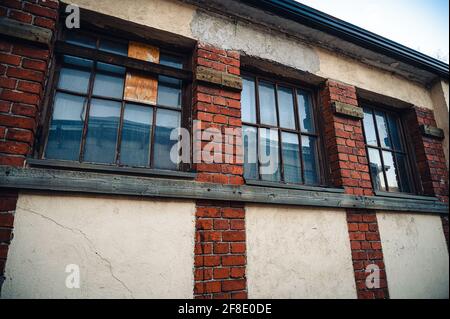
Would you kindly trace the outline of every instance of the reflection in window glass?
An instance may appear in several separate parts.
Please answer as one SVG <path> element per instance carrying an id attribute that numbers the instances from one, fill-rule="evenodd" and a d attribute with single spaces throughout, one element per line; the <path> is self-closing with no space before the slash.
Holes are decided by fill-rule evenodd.
<path id="1" fill-rule="evenodd" d="M 376 149 L 369 148 L 368 150 L 369 154 L 368 153 L 369 159 L 370 173 L 371 173 L 373 184 L 375 190 L 381 190 L 385 191 L 386 190 L 382 164 L 379 151 Z"/>
<path id="2" fill-rule="evenodd" d="M 256 113 L 255 90 L 255 83 L 253 79 L 244 77 L 243 80 L 243 86 L 241 94 L 242 121 L 256 124 Z"/>
<path id="3" fill-rule="evenodd" d="M 70 32 L 66 33 L 66 42 L 77 45 L 94 49 L 96 48 L 96 39 L 93 37 L 87 36 L 78 32 Z"/>
<path id="4" fill-rule="evenodd" d="M 84 110 L 85 98 L 62 93 L 56 93 L 53 110 L 53 114 L 50 127 L 46 151 L 46 158 L 52 159 L 71 160 L 78 160 L 79 158 L 80 147 L 84 118 Z"/>
<path id="5" fill-rule="evenodd" d="M 412 191 L 410 187 L 410 184 L 408 180 L 408 172 L 406 156 L 402 154 L 397 153 L 396 156 L 397 162 L 397 166 L 400 182 L 400 191 L 409 193 Z"/>
<path id="6" fill-rule="evenodd" d="M 97 54 L 93 54 L 91 59 L 80 58 L 77 49 L 69 54 L 56 55 L 57 71 L 55 78 L 55 88 L 51 95 L 51 118 L 43 157 L 47 158 L 122 166 L 170 169 L 177 169 L 179 165 L 170 161 L 170 150 L 177 141 L 170 141 L 170 134 L 173 128 L 179 128 L 181 125 L 184 82 L 176 77 L 159 76 L 162 72 L 134 71 L 112 63 L 126 64 L 135 58 L 160 64 L 164 68 L 183 69 L 185 58 L 176 53 L 168 53 L 155 46 L 97 34 L 66 30 L 62 34 L 62 39 L 67 43 Z M 112 61 L 114 56 L 121 56 L 121 62 L 111 62 L 107 63 L 99 61 L 100 55 Z"/>
<path id="7" fill-rule="evenodd" d="M 149 166 L 150 139 L 153 115 L 153 109 L 148 107 L 139 106 L 131 104 L 126 104 L 125 106 L 123 122 L 121 146 L 120 159 L 121 164 L 132 166 Z"/>
<path id="8" fill-rule="evenodd" d="M 388 131 L 387 122 L 383 113 L 379 111 L 375 111 L 375 115 L 377 124 L 378 132 L 381 145 L 381 147 L 390 148 L 391 148 L 391 144 L 389 138 Z"/>
<path id="9" fill-rule="evenodd" d="M 90 109 L 85 149 L 84 160 L 88 162 L 103 163 L 114 163 L 115 159 L 117 136 L 120 115 L 121 103 L 112 101 L 97 99 L 92 99 Z"/>
<path id="10" fill-rule="evenodd" d="M 243 131 L 244 153 L 244 177 L 247 179 L 259 179 L 258 167 L 257 148 L 257 129 L 253 127 L 243 126 Z"/>
<path id="11" fill-rule="evenodd" d="M 266 181 L 280 182 L 281 178 L 280 171 L 279 146 L 278 132 L 275 130 L 264 129 L 260 129 L 260 139 L 259 148 L 261 168 L 261 178 Z"/>
<path id="12" fill-rule="evenodd" d="M 127 56 L 128 54 L 128 44 L 104 39 L 101 39 L 100 42 L 99 48 L 100 50 L 119 55 Z"/>
<path id="13" fill-rule="evenodd" d="M 97 73 L 95 77 L 93 93 L 94 95 L 108 97 L 117 98 L 121 99 L 123 95 L 125 68 L 99 62 L 97 65 Z"/>
<path id="14" fill-rule="evenodd" d="M 318 184 L 318 182 L 316 158 L 317 150 L 316 152 L 317 144 L 317 138 L 313 137 L 306 136 L 302 136 L 302 151 L 304 166 L 304 175 L 305 183 L 310 184 Z"/>
<path id="15" fill-rule="evenodd" d="M 261 123 L 276 126 L 277 124 L 276 106 L 275 97 L 275 90 L 273 84 L 267 82 L 261 81 L 259 84 L 259 91 L 260 113 Z"/>
<path id="16" fill-rule="evenodd" d="M 163 53 L 161 54 L 160 55 L 160 64 L 168 66 L 179 69 L 183 69 L 183 62 L 181 58 L 174 56 L 168 55 Z"/>
<path id="17" fill-rule="evenodd" d="M 387 118 L 390 132 L 393 144 L 394 149 L 398 150 L 402 150 L 401 140 L 398 126 L 397 121 L 393 116 L 389 114 Z"/>
<path id="18" fill-rule="evenodd" d="M 382 111 L 366 106 L 364 109 L 364 131 L 368 149 L 370 164 L 370 170 L 375 190 L 394 192 L 405 192 L 409 193 L 413 192 L 411 182 L 407 156 L 404 149 L 401 134 L 400 120 L 395 114 L 387 111 Z"/>
<path id="19" fill-rule="evenodd" d="M 284 178 L 286 183 L 302 183 L 301 174 L 301 170 L 300 153 L 298 136 L 297 134 L 282 132 L 282 153 L 284 172 Z"/>
<path id="20" fill-rule="evenodd" d="M 306 132 L 310 133 L 314 132 L 314 126 L 313 119 L 312 106 L 310 102 L 310 99 L 308 94 L 304 92 L 298 91 L 297 95 L 297 99 L 299 116 L 300 127 L 302 132 Z"/>
<path id="21" fill-rule="evenodd" d="M 393 155 L 392 153 L 387 151 L 383 151 L 383 158 L 386 174 L 389 190 L 392 191 L 396 192 L 400 191 L 398 184 L 398 175 L 396 167 L 394 161 Z"/>
<path id="22" fill-rule="evenodd" d="M 178 140 L 171 140 L 170 137 L 172 130 L 180 126 L 180 113 L 176 111 L 172 111 L 163 109 L 158 109 L 156 115 L 156 124 L 154 138 L 154 152 L 153 156 L 154 160 L 154 167 L 162 169 L 177 169 L 178 164 L 173 162 L 170 158 L 170 153 L 172 146 L 176 144 Z"/>
<path id="23" fill-rule="evenodd" d="M 158 105 L 177 107 L 181 107 L 181 95 L 182 81 L 174 78 L 163 76 L 159 76 L 158 89 Z"/>
<path id="24" fill-rule="evenodd" d="M 373 118 L 372 110 L 365 108 L 364 109 L 364 120 L 363 120 L 366 142 L 368 145 L 372 145 L 377 146 L 377 140 L 374 121 Z"/>
<path id="25" fill-rule="evenodd" d="M 278 104 L 279 108 L 280 126 L 286 128 L 295 129 L 294 103 L 293 95 L 292 93 L 292 89 L 287 88 L 283 87 L 278 87 Z"/>
<path id="26" fill-rule="evenodd" d="M 82 93 L 87 93 L 88 89 L 90 76 L 93 63 L 91 60 L 82 59 L 70 56 L 64 56 L 63 61 L 63 66 L 60 71 L 58 84 L 58 88 L 71 91 Z"/>

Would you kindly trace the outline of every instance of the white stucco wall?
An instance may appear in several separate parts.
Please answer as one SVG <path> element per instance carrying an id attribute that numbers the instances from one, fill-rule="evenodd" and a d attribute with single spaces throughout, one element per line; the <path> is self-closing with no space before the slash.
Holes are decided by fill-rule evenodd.
<path id="1" fill-rule="evenodd" d="M 108 197 L 45 195 L 21 194 L 18 201 L 14 229 L 14 236 L 9 251 L 5 273 L 6 278 L 2 290 L 2 298 L 192 298 L 193 292 L 194 235 L 195 205 L 192 201 L 182 201 L 144 200 L 120 197 Z M 80 289 L 66 289 L 65 280 L 68 275 L 65 271 L 68 264 L 77 264 L 80 268 Z"/>
<path id="2" fill-rule="evenodd" d="M 247 253 L 247 278 L 249 298 L 356 298 L 356 292 L 345 211 L 336 209 L 301 208 L 249 205 L 246 209 Z"/>
<path id="3" fill-rule="evenodd" d="M 426 299 L 435 298 L 449 298 L 449 257 L 440 217 L 431 215 L 384 212 L 379 212 L 377 215 L 385 262 L 390 296 L 392 298 L 422 298 Z"/>

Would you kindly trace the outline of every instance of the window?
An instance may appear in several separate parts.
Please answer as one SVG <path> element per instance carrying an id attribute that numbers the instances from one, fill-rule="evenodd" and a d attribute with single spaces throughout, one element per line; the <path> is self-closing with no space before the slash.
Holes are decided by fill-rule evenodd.
<path id="1" fill-rule="evenodd" d="M 279 182 L 289 184 L 302 184 L 315 185 L 319 184 L 318 145 L 318 136 L 313 113 L 312 93 L 308 90 L 283 84 L 252 76 L 243 76 L 243 88 L 241 97 L 244 145 L 244 177 L 248 180 L 260 180 L 268 182 Z M 270 163 L 266 159 L 270 153 Z M 266 169 L 271 165 L 272 169 Z"/>
<path id="2" fill-rule="evenodd" d="M 391 112 L 369 106 L 365 106 L 363 123 L 365 139 L 369 160 L 370 171 L 374 189 L 378 191 L 412 193 L 411 168 L 406 150 L 406 146 L 400 118 L 396 113 Z"/>
<path id="3" fill-rule="evenodd" d="M 63 160 L 112 165 L 176 170 L 180 167 L 170 159 L 170 149 L 177 141 L 169 139 L 172 129 L 181 126 L 184 104 L 183 93 L 184 81 L 175 75 L 183 74 L 184 58 L 161 50 L 157 47 L 138 42 L 118 40 L 87 33 L 75 32 L 66 32 L 63 41 L 59 41 L 56 72 L 55 76 L 52 103 L 52 110 L 49 120 L 48 135 L 43 157 L 49 159 Z M 151 72 L 144 72 L 135 61 L 140 60 L 144 63 L 152 62 L 153 68 Z"/>

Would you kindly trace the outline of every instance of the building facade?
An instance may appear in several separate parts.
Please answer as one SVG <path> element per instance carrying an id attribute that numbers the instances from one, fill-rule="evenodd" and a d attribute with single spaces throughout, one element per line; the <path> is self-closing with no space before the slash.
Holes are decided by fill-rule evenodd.
<path id="1" fill-rule="evenodd" d="M 70 4 L 53 0 L 1 0 L 0 5 L 0 265 L 2 298 L 345 298 L 374 299 L 401 298 L 449 298 L 448 223 L 448 161 L 449 65 L 290 0 L 209 0 L 74 0 Z"/>

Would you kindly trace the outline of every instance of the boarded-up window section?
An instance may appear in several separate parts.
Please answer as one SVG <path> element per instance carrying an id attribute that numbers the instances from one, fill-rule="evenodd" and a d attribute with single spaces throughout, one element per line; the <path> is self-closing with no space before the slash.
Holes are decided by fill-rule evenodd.
<path id="1" fill-rule="evenodd" d="M 155 105 L 157 103 L 158 81 L 157 77 L 142 74 L 132 71 L 128 71 L 126 77 L 124 98 L 127 100 L 137 102 Z M 159 63 L 160 55 L 159 48 L 145 44 L 131 41 L 129 44 L 128 55 L 129 57 L 155 63 Z"/>

